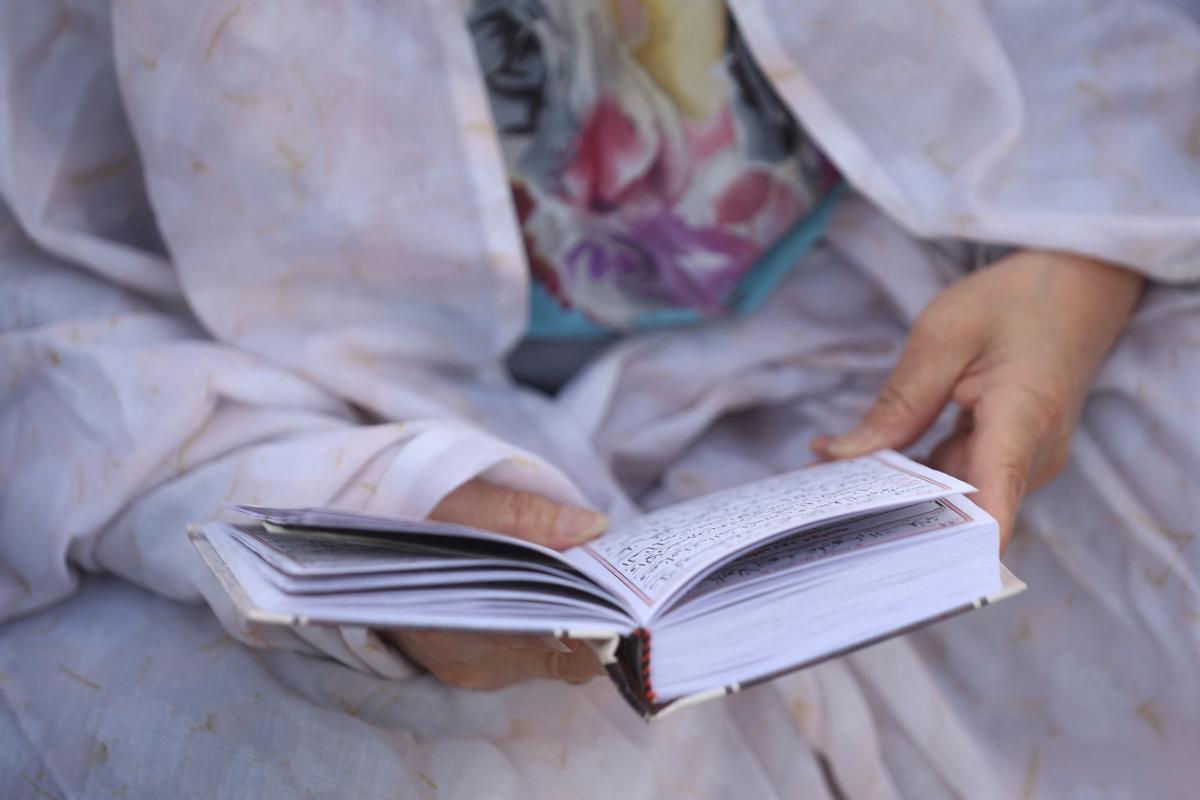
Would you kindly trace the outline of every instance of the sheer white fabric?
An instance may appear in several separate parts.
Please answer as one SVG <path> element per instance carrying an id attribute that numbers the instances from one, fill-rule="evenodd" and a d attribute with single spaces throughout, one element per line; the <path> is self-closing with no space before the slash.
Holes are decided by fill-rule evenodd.
<path id="1" fill-rule="evenodd" d="M 11 619 L 0 636 L 0 793 L 10 797 L 581 796 L 1030 797 L 1187 796 L 1200 749 L 1200 552 L 1194 538 L 1200 511 L 1200 292 L 1200 40 L 1194 11 L 1147 3 L 732 3 L 749 41 L 788 103 L 863 195 L 842 207 L 829 237 L 759 315 L 697 330 L 634 336 L 588 368 L 555 401 L 509 384 L 498 365 L 524 329 L 528 277 L 487 109 L 459 11 L 446 3 L 180 3 L 71 1 L 8 3 L 0 15 L 0 433 L 0 615 Z M 959 247 L 915 234 L 1070 249 L 1127 263 L 1158 280 L 1099 377 L 1064 475 L 1029 500 L 1008 559 L 1032 588 L 1022 598 L 644 727 L 601 680 L 582 688 L 536 683 L 487 694 L 451 691 L 417 675 L 366 630 L 250 629 L 238 622 L 185 541 L 183 524 L 215 515 L 223 502 L 337 503 L 419 515 L 472 475 L 602 508 L 617 516 L 806 462 L 808 436 L 848 425 L 880 384 L 919 308 L 965 269 Z"/>

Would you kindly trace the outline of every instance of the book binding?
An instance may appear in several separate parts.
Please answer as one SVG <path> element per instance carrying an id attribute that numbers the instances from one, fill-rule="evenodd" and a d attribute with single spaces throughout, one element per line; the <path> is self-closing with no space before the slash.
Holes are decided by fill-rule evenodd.
<path id="1" fill-rule="evenodd" d="M 972 610 L 982 608 L 1018 594 L 1026 589 L 1026 585 L 1001 563 L 1000 568 L 1001 588 L 994 593 L 909 625 L 764 675 L 749 681 L 722 686 L 666 701 L 660 701 L 653 690 L 650 680 L 651 640 L 649 632 L 640 629 L 630 636 L 623 637 L 615 649 L 609 647 L 611 661 L 605 664 L 607 672 L 617 686 L 622 696 L 646 721 L 655 721 L 679 709 L 722 696 L 731 695 L 764 682 L 840 657 L 880 642 L 915 631 Z"/>

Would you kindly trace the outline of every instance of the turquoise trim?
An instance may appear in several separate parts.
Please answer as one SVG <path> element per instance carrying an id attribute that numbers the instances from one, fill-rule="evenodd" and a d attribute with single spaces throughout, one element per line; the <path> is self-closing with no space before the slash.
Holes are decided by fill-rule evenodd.
<path id="1" fill-rule="evenodd" d="M 838 200 L 844 192 L 844 182 L 839 182 L 826 195 L 815 208 L 778 239 L 746 273 L 733 293 L 728 304 L 730 312 L 736 316 L 748 315 L 758 310 L 826 231 Z M 540 283 L 531 279 L 528 337 L 535 339 L 583 339 L 606 338 L 619 332 L 594 323 L 578 310 L 563 308 Z M 656 329 L 681 327 L 701 323 L 711 318 L 692 308 L 673 307 L 654 310 L 635 317 L 632 327 L 636 329 Z"/>
<path id="2" fill-rule="evenodd" d="M 826 195 L 812 212 L 797 223 L 774 243 L 745 274 L 734 291 L 729 304 L 736 315 L 748 315 L 758 310 L 801 260 L 816 244 L 826 231 L 838 200 L 844 191 L 844 182 L 838 182 Z"/>
<path id="3" fill-rule="evenodd" d="M 556 299 L 552 297 L 543 285 L 530 277 L 530 295 L 529 318 L 527 337 L 537 339 L 576 339 L 605 338 L 614 334 L 611 330 L 598 326 L 591 322 L 577 309 L 563 308 Z"/>

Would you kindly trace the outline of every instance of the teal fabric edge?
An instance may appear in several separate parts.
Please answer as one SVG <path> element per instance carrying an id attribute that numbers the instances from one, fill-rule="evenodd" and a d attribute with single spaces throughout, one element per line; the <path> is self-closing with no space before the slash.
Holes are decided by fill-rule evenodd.
<path id="1" fill-rule="evenodd" d="M 830 190 L 813 211 L 800 220 L 771 246 L 747 272 L 731 297 L 730 308 L 736 315 L 747 315 L 758 310 L 804 257 L 817 243 L 827 230 L 835 207 L 844 191 L 845 182 L 840 180 Z"/>
<path id="2" fill-rule="evenodd" d="M 743 316 L 754 312 L 763 305 L 772 293 L 806 254 L 811 250 L 827 229 L 835 207 L 844 190 L 845 182 L 840 180 L 811 212 L 797 222 L 770 247 L 746 273 L 730 298 L 729 311 L 733 316 Z M 527 338 L 543 340 L 583 339 L 607 338 L 622 332 L 595 324 L 577 309 L 564 309 L 540 283 L 531 280 Z M 692 308 L 664 308 L 645 313 L 635 318 L 632 327 L 638 330 L 672 328 L 701 323 L 711 318 Z"/>

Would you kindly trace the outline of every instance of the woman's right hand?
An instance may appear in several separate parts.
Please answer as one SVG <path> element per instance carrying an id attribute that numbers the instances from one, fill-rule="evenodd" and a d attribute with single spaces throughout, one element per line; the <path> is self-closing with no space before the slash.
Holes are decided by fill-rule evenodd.
<path id="1" fill-rule="evenodd" d="M 465 689 L 494 689 L 532 679 L 545 678 L 580 684 L 603 671 L 592 649 L 580 642 L 543 636 L 401 629 L 392 629 L 384 634 L 389 641 L 447 685 Z M 607 527 L 607 518 L 602 514 L 585 508 L 563 505 L 534 494 L 499 487 L 474 479 L 448 495 L 430 514 L 430 518 L 494 531 L 560 550 L 593 539 Z"/>

